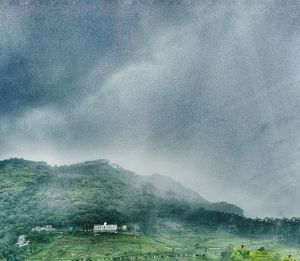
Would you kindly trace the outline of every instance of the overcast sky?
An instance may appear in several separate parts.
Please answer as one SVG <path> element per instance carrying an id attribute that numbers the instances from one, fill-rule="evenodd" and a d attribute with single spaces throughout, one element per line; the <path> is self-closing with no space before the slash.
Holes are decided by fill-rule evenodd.
<path id="1" fill-rule="evenodd" d="M 62 1 L 13 0 L 0 3 L 0 158 L 18 157 L 46 161 L 51 164 L 60 164 L 104 158 L 142 174 L 160 173 L 170 176 L 197 191 L 209 200 L 232 202 L 242 207 L 248 216 L 299 216 L 300 180 L 300 1 L 273 1 L 269 0 L 245 1 L 162 1 L 157 0 L 87 1 L 66 0 Z"/>

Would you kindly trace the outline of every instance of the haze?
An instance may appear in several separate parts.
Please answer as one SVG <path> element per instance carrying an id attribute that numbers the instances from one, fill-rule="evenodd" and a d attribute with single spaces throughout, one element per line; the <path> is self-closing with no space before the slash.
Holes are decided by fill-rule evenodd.
<path id="1" fill-rule="evenodd" d="M 51 164 L 62 164 L 104 158 L 142 174 L 159 173 L 170 176 L 200 193 L 204 197 L 213 201 L 226 201 L 239 205 L 250 216 L 299 216 L 300 182 L 299 176 L 300 160 L 300 91 L 299 87 L 300 1 L 157 1 L 24 1 L 10 1 L 1 1 L 0 8 L 0 158 L 21 157 L 26 159 L 43 160 Z"/>

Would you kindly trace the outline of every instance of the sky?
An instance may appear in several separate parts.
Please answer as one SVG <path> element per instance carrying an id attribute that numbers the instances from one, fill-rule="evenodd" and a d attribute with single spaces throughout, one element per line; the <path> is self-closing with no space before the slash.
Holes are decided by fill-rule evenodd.
<path id="1" fill-rule="evenodd" d="M 104 158 L 140 174 L 160 173 L 171 177 L 196 191 L 209 200 L 231 202 L 243 208 L 247 216 L 254 217 L 274 216 L 283 217 L 300 216 L 299 202 L 300 198 L 300 23 L 300 2 L 296 0 L 284 1 L 262 0 L 245 1 L 139 0 L 106 1 L 52 0 L 13 0 L 0 2 L 0 159 L 15 157 L 46 161 L 50 164 L 64 164 Z"/>

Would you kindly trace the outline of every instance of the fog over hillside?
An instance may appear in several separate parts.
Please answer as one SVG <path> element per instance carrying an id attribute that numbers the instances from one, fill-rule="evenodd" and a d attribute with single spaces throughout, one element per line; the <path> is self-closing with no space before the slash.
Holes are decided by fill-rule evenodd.
<path id="1" fill-rule="evenodd" d="M 299 174 L 300 160 L 300 91 L 299 84 L 300 32 L 300 1 L 213 1 L 209 0 L 145 1 L 126 0 L 118 1 L 60 1 L 9 0 L 0 2 L 0 159 L 12 157 L 46 161 L 51 164 L 62 164 L 104 158 L 141 174 L 161 173 L 191 188 L 210 201 L 227 201 L 242 207 L 248 216 L 299 216 L 300 182 Z"/>

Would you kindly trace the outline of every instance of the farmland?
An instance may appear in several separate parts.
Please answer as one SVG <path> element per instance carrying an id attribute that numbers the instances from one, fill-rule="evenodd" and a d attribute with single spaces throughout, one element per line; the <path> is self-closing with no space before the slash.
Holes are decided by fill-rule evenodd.
<path id="1" fill-rule="evenodd" d="M 93 235 L 88 233 L 74 234 L 64 234 L 58 233 L 51 235 L 49 243 L 33 243 L 24 250 L 27 254 L 26 261 L 49 260 L 107 260 L 207 260 L 286 260 L 300 260 L 300 253 L 296 247 L 288 246 L 267 238 L 245 238 L 222 231 L 202 231 L 183 230 L 165 234 L 157 234 L 148 236 L 128 234 L 109 234 Z M 243 252 L 250 251 L 251 259 L 241 259 Z M 241 252 L 241 245 L 246 246 Z"/>

